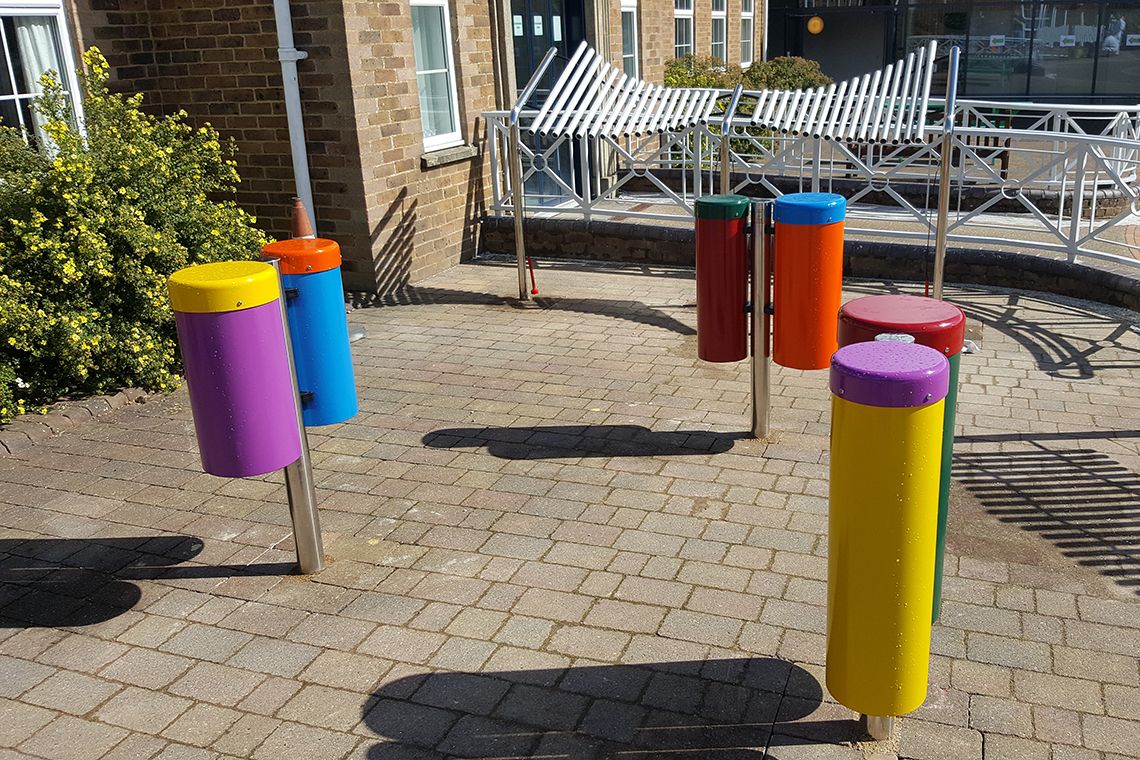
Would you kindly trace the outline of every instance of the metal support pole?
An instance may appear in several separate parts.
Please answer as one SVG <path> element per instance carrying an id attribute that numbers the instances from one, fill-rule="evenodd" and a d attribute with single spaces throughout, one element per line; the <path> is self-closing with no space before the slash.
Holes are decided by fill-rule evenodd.
<path id="1" fill-rule="evenodd" d="M 944 270 L 947 244 L 951 175 L 953 152 L 953 135 L 956 105 L 956 96 L 960 49 L 955 46 L 950 49 L 944 117 L 943 132 L 941 136 L 938 211 L 935 239 L 935 258 L 932 296 L 936 299 L 941 299 L 943 294 Z"/>
<path id="2" fill-rule="evenodd" d="M 894 723 L 894 716 L 878 716 L 866 715 L 865 718 L 867 732 L 873 740 L 882 741 L 889 739 L 893 733 Z"/>
<path id="3" fill-rule="evenodd" d="M 510 125 L 510 144 L 509 149 L 511 172 L 512 205 L 519 294 L 519 300 L 524 301 L 530 298 L 526 281 L 526 252 L 524 238 L 524 222 L 525 206 L 520 144 L 521 138 L 521 131 L 517 122 Z"/>
<path id="4" fill-rule="evenodd" d="M 738 84 L 733 91 L 730 102 L 723 116 L 721 125 L 720 162 L 720 194 L 729 194 L 731 190 L 731 147 L 730 142 L 731 124 L 743 92 L 743 85 Z"/>
<path id="5" fill-rule="evenodd" d="M 301 443 L 301 456 L 283 469 L 298 564 L 302 574 L 310 574 L 318 572 L 324 568 L 324 554 L 310 453 L 305 426 L 302 417 L 302 407 L 287 316 L 285 288 L 282 284 L 279 302 L 294 395 L 296 419 Z M 280 265 L 278 259 L 267 259 L 277 271 L 280 282 Z"/>
<path id="6" fill-rule="evenodd" d="M 751 341 L 752 365 L 752 436 L 761 440 L 769 435 L 770 400 L 770 366 L 769 361 L 770 321 L 768 313 L 769 277 L 767 262 L 767 231 L 771 200 L 753 200 L 751 208 L 751 219 L 752 235 L 751 242 L 752 264 L 751 297 L 752 310 Z"/>
<path id="7" fill-rule="evenodd" d="M 534 92 L 551 63 L 557 55 L 558 49 L 552 46 L 546 53 L 544 57 L 521 92 L 515 105 L 511 110 L 508 120 L 510 143 L 508 147 L 509 172 L 511 184 L 519 294 L 519 301 L 528 300 L 530 295 L 527 286 L 526 265 L 527 259 L 524 238 L 524 216 L 525 212 L 524 181 L 521 157 L 521 129 L 519 123 L 523 107 Z M 584 41 L 578 50 L 585 47 Z"/>

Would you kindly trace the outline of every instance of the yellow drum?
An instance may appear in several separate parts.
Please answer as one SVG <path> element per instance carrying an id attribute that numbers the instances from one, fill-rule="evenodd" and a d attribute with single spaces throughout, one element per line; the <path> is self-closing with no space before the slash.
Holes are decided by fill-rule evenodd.
<path id="1" fill-rule="evenodd" d="M 828 603 L 826 683 L 835 699 L 853 710 L 872 716 L 897 716 L 917 709 L 926 697 L 933 597 L 942 432 L 949 373 L 948 360 L 933 348 L 899 342 L 870 342 L 845 345 L 831 359 L 830 387 L 833 392 L 830 466 Z"/>

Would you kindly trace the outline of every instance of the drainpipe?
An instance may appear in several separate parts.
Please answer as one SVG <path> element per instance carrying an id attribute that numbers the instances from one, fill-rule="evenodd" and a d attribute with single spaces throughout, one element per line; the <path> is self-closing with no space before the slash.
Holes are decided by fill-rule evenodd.
<path id="1" fill-rule="evenodd" d="M 274 0 L 273 4 L 278 40 L 278 57 L 281 67 L 290 146 L 297 196 L 301 199 L 314 226 L 316 222 L 309 171 L 298 76 L 297 61 L 307 58 L 308 54 L 295 48 L 290 7 L 288 0 Z"/>

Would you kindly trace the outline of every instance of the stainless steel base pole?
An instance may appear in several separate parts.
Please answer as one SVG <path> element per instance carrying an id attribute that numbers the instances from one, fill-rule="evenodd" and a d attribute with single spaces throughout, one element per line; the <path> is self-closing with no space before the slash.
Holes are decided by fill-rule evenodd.
<path id="1" fill-rule="evenodd" d="M 324 568 L 324 556 L 316 494 L 306 430 L 302 419 L 302 408 L 286 309 L 286 292 L 282 283 L 280 297 L 281 315 L 294 394 L 296 419 L 301 443 L 301 455 L 295 462 L 287 466 L 283 470 L 299 568 L 302 574 L 310 574 L 318 572 Z M 269 260 L 276 269 L 280 280 L 279 260 Z"/>
<path id="2" fill-rule="evenodd" d="M 509 149 L 512 205 L 519 293 L 519 300 L 524 301 L 529 299 L 530 295 L 527 285 L 526 266 L 526 253 L 524 237 L 525 207 L 525 197 L 524 178 L 521 160 L 521 130 L 516 122 L 510 126 L 510 145 Z"/>
<path id="3" fill-rule="evenodd" d="M 871 738 L 878 741 L 883 741 L 890 738 L 894 729 L 894 716 L 879 716 L 865 715 L 865 719 L 867 731 Z"/>
<path id="4" fill-rule="evenodd" d="M 770 395 L 770 371 L 768 344 L 769 338 L 767 249 L 766 243 L 768 216 L 770 200 L 753 200 L 751 208 L 751 224 L 753 232 L 751 243 L 752 265 L 751 299 L 752 307 L 751 343 L 752 403 L 752 437 L 762 439 L 769 435 Z"/>

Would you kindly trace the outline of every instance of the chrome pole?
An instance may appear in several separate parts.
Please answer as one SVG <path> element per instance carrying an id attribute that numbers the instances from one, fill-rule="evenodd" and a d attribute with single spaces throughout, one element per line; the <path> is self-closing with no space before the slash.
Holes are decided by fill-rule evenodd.
<path id="1" fill-rule="evenodd" d="M 894 716 L 879 716 L 865 715 L 867 732 L 873 740 L 880 741 L 889 739 L 893 733 L 894 723 Z"/>
<path id="2" fill-rule="evenodd" d="M 733 91 L 730 102 L 723 116 L 721 125 L 720 162 L 720 194 L 727 194 L 731 193 L 731 173 L 730 140 L 731 124 L 743 92 L 743 85 L 738 84 Z"/>
<path id="3" fill-rule="evenodd" d="M 527 288 L 525 243 L 523 237 L 525 205 L 523 184 L 524 180 L 521 159 L 521 129 L 519 124 L 522 108 L 534 92 L 547 69 L 557 54 L 557 47 L 550 47 L 527 84 L 520 93 L 517 103 L 511 110 L 508 119 L 510 145 L 508 147 L 509 173 L 511 185 L 515 243 L 518 274 L 519 299 L 523 301 L 528 300 L 529 292 Z M 542 117 L 550 107 L 555 91 L 550 94 L 531 127 L 539 124 Z M 587 44 L 582 41 L 568 67 L 573 67 L 574 63 L 586 52 Z M 560 81 L 555 88 L 562 86 Z"/>
<path id="4" fill-rule="evenodd" d="M 524 219 L 525 207 L 520 145 L 521 135 L 520 125 L 516 122 L 510 125 L 510 144 L 509 148 L 511 173 L 512 208 L 519 293 L 519 301 L 529 300 L 529 293 L 526 280 L 526 251 L 524 239 Z"/>
<path id="5" fill-rule="evenodd" d="M 302 416 L 302 405 L 296 373 L 286 307 L 287 294 L 280 278 L 280 263 L 278 259 L 266 259 L 277 271 L 280 288 L 280 310 L 293 390 L 296 419 L 301 445 L 301 456 L 283 470 L 287 497 L 293 529 L 295 548 L 299 567 L 302 574 L 310 574 L 318 572 L 324 568 L 324 555 L 313 473 L 306 431 Z"/>
<path id="6" fill-rule="evenodd" d="M 950 48 L 943 129 L 941 140 L 938 206 L 935 240 L 935 255 L 933 285 L 933 297 L 941 300 L 943 293 L 945 260 L 946 256 L 953 144 L 953 132 L 955 119 L 957 82 L 960 50 L 955 46 Z"/>
<path id="7" fill-rule="evenodd" d="M 770 403 L 770 370 L 769 357 L 770 323 L 768 309 L 767 227 L 771 200 L 752 200 L 751 213 L 752 236 L 751 240 L 752 266 L 751 296 L 752 310 L 751 340 L 752 408 L 752 437 L 760 439 L 766 438 L 769 433 Z"/>

